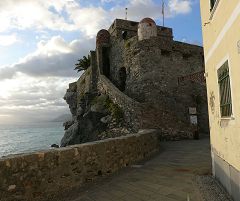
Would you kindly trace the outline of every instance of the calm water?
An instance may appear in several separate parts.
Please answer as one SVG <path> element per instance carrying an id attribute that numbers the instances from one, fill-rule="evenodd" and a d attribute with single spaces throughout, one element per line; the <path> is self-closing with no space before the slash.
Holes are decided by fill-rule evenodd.
<path id="1" fill-rule="evenodd" d="M 61 122 L 49 122 L 45 123 L 31 123 L 27 125 L 0 125 L 0 157 L 12 154 L 24 153 L 33 151 L 46 149 L 50 149 L 51 144 L 60 144 L 60 141 L 64 134 L 64 130 Z"/>

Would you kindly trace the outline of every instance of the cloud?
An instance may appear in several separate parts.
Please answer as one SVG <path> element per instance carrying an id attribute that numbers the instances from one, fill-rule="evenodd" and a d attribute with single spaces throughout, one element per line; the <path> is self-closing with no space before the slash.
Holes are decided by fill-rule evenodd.
<path id="1" fill-rule="evenodd" d="M 17 38 L 15 34 L 10 34 L 12 35 L 0 35 L 0 46 L 10 46 L 19 41 Z"/>
<path id="2" fill-rule="evenodd" d="M 47 1 L 37 0 L 0 0 L 0 33 L 12 29 L 16 29 L 20 30 L 33 29 L 41 31 L 46 29 L 60 31 L 79 31 L 84 33 L 89 37 L 95 36 L 97 31 L 102 28 L 107 28 L 114 18 L 125 18 L 125 7 L 128 7 L 129 11 L 129 19 L 135 20 L 139 20 L 144 17 L 148 16 L 157 19 L 161 19 L 161 2 L 157 3 L 152 0 L 130 0 L 124 4 L 119 4 L 119 1 L 114 1 L 115 5 L 114 4 L 110 10 L 99 6 L 94 6 L 89 3 L 90 6 L 82 6 L 81 1 L 51 0 Z M 192 0 L 169 0 L 166 9 L 166 17 L 172 17 L 178 14 L 186 14 L 192 11 L 191 10 Z M 102 3 L 114 2 L 111 0 L 102 0 Z"/>
<path id="3" fill-rule="evenodd" d="M 45 40 L 40 41 L 37 45 L 37 50 L 34 52 L 26 56 L 17 63 L 9 67 L 9 66 L 4 67 L 0 68 L 0 79 L 10 79 L 19 72 L 36 77 L 46 77 L 50 76 L 55 77 L 76 77 L 77 75 L 76 71 L 74 71 L 74 65 L 77 61 L 77 60 L 85 55 L 89 54 L 89 51 L 94 48 L 94 39 L 78 40 L 74 40 L 68 43 L 60 36 L 53 36 L 50 40 L 44 41 Z"/>
<path id="4" fill-rule="evenodd" d="M 45 120 L 53 119 L 59 115 L 68 112 L 68 106 L 62 98 L 64 95 L 69 82 L 72 82 L 76 79 L 72 78 L 47 78 L 43 79 L 30 77 L 22 74 L 18 74 L 15 79 L 9 80 L 0 81 L 0 85 L 3 85 L 7 87 L 0 88 L 0 116 L 4 117 L 8 116 L 12 120 L 14 117 L 14 121 L 20 121 L 29 120 L 33 121 L 37 120 Z M 11 118 L 9 116 L 13 116 Z"/>
<path id="5" fill-rule="evenodd" d="M 118 6 L 112 8 L 110 13 L 111 19 L 118 18 L 124 18 L 125 16 L 125 7 L 129 8 L 128 9 L 128 19 L 131 20 L 139 21 L 143 18 L 148 17 L 150 17 L 156 20 L 162 20 L 162 2 L 158 1 L 160 2 L 157 3 L 152 0 L 131 0 L 124 6 L 126 7 Z M 169 2 L 165 4 L 165 17 L 167 18 L 171 18 L 177 16 L 175 15 L 183 14 L 187 14 L 191 12 L 192 1 L 188 0 L 169 0 Z"/>
<path id="6" fill-rule="evenodd" d="M 186 14 L 190 12 L 191 12 L 192 8 L 191 9 L 192 2 L 189 0 L 170 0 L 168 4 L 169 8 L 171 13 L 178 14 Z"/>
<path id="7" fill-rule="evenodd" d="M 72 27 L 70 23 L 66 23 L 64 17 L 60 15 L 65 5 L 70 2 L 62 0 L 56 1 L 51 0 L 49 1 L 44 1 L 38 0 L 34 1 L 30 0 L 0 0 L 0 22 L 1 26 L 0 28 L 0 32 L 6 31 L 13 28 L 22 30 L 32 28 L 40 30 L 46 28 L 54 30 L 72 30 Z"/>

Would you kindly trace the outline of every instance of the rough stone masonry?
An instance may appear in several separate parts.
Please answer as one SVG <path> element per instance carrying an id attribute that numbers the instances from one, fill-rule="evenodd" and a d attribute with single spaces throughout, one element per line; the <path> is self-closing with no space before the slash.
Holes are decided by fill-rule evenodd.
<path id="1" fill-rule="evenodd" d="M 196 133 L 209 133 L 208 120 L 208 115 L 205 80 L 203 79 L 204 67 L 203 48 L 199 46 L 180 42 L 173 40 L 172 28 L 157 26 L 153 19 L 145 18 L 139 22 L 140 23 L 126 20 L 116 19 L 108 30 L 101 30 L 97 33 L 96 42 L 96 50 L 91 52 L 91 67 L 81 76 L 77 82 L 70 84 L 65 97 L 69 105 L 73 118 L 71 122 L 67 122 L 66 133 L 62 141 L 63 146 L 97 140 L 136 132 L 140 129 L 156 128 L 161 130 L 163 140 L 169 140 L 192 139 Z M 102 101 L 102 96 L 107 96 L 112 103 Z"/>
<path id="2" fill-rule="evenodd" d="M 0 201 L 27 201 L 50 200 L 62 193 L 67 192 L 76 187 L 79 188 L 86 182 L 90 182 L 102 176 L 111 174 L 124 167 L 128 166 L 153 154 L 158 152 L 159 148 L 158 132 L 153 130 L 146 130 L 138 133 L 126 136 L 88 143 L 51 150 L 33 153 L 12 156 L 0 159 Z"/>

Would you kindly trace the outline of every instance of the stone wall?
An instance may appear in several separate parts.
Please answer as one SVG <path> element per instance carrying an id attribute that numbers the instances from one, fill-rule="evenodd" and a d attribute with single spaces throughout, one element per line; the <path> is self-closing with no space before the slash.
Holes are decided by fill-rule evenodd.
<path id="1" fill-rule="evenodd" d="M 111 100 L 121 108 L 124 114 L 124 118 L 129 127 L 130 128 L 134 131 L 136 131 L 141 127 L 139 118 L 141 113 L 141 108 L 140 103 L 132 99 L 119 90 L 110 80 L 103 75 L 99 75 L 99 77 L 98 90 L 103 94 L 105 94 L 109 96 Z"/>
<path id="2" fill-rule="evenodd" d="M 148 118 L 151 124 L 147 123 L 144 127 L 151 126 L 150 128 L 159 128 L 164 125 L 172 128 L 177 126 L 183 130 L 189 130 L 190 124 L 190 116 L 188 112 L 189 107 L 196 107 L 198 112 L 198 116 L 200 132 L 208 132 L 208 115 L 206 95 L 206 87 L 200 83 L 190 81 L 178 82 L 178 78 L 184 76 L 199 72 L 204 70 L 203 48 L 199 46 L 173 41 L 172 37 L 172 30 L 164 27 L 158 27 L 158 36 L 147 40 L 139 41 L 136 35 L 126 40 L 117 35 L 112 34 L 109 48 L 110 68 L 110 81 L 125 94 L 132 99 L 140 103 L 142 119 L 138 120 L 142 126 Z M 135 24 L 129 21 L 116 20 L 112 27 L 108 30 L 113 31 L 116 29 L 136 30 Z M 120 72 L 123 67 L 126 72 L 125 90 L 121 90 L 121 81 Z M 157 117 L 157 121 L 152 121 L 152 116 Z M 176 126 L 176 122 L 180 122 Z"/>
<path id="3" fill-rule="evenodd" d="M 138 26 L 139 22 L 126 20 L 120 19 L 116 19 L 113 23 L 108 30 L 111 35 L 119 38 L 122 38 L 122 34 L 125 30 L 126 34 L 126 39 L 128 39 L 132 37 L 137 36 Z M 172 29 L 167 27 L 157 26 L 157 34 L 158 36 L 168 38 L 172 40 L 173 36 L 172 31 Z"/>
<path id="4" fill-rule="evenodd" d="M 138 161 L 150 156 L 159 150 L 158 132 L 154 130 L 146 130 L 138 133 L 122 137 L 93 142 L 89 143 L 51 150 L 27 154 L 12 156 L 0 159 L 0 201 L 26 201 L 51 200 L 56 196 L 61 196 L 64 192 L 80 186 L 87 182 L 92 181 L 99 177 L 113 173 L 124 167 L 128 166 Z"/>
<path id="5" fill-rule="evenodd" d="M 178 78 L 184 76 L 205 70 L 204 69 L 203 51 L 202 47 L 197 46 L 170 40 L 170 38 L 157 36 L 147 40 L 139 41 L 138 42 L 137 35 L 127 40 L 115 37 L 111 38 L 110 60 L 111 68 L 111 80 L 116 86 L 120 85 L 119 73 L 120 69 L 124 67 L 126 70 L 126 86 L 124 92 L 126 95 L 142 104 L 148 104 L 147 108 L 147 112 L 152 111 L 156 111 L 155 116 L 159 116 L 157 128 L 158 126 L 165 121 L 161 121 L 165 117 L 166 122 L 170 122 L 165 126 L 174 125 L 177 120 L 177 122 L 181 121 L 184 125 L 185 129 L 190 126 L 190 116 L 188 112 L 189 107 L 196 107 L 198 111 L 198 115 L 200 130 L 202 132 L 208 132 L 208 115 L 206 93 L 206 87 L 200 83 L 190 81 L 178 82 Z M 174 116 L 174 118 L 170 118 L 170 114 Z M 144 110 L 142 114 L 146 114 Z M 169 116 L 165 114 L 169 112 Z"/>

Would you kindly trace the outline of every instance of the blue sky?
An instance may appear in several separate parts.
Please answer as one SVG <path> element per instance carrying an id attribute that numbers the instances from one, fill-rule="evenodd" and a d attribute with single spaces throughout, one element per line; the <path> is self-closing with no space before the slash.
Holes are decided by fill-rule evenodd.
<path id="1" fill-rule="evenodd" d="M 125 7 L 128 7 L 128 20 L 140 21 L 143 17 L 151 17 L 160 25 L 162 25 L 161 0 L 61 0 L 1 0 L 0 3 L 0 111 L 0 121 L 7 121 L 12 122 L 20 119 L 26 121 L 50 118 L 48 114 L 52 114 L 53 117 L 68 111 L 67 105 L 62 99 L 69 82 L 75 81 L 79 75 L 73 69 L 77 59 L 87 54 L 90 50 L 95 49 L 95 37 L 98 30 L 104 28 L 108 28 L 115 18 L 125 18 Z M 202 43 L 199 1 L 195 0 L 165 0 L 165 25 L 172 28 L 175 40 L 201 45 Z"/>

